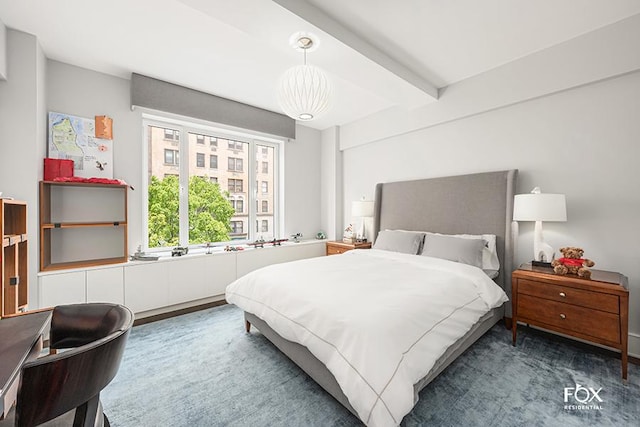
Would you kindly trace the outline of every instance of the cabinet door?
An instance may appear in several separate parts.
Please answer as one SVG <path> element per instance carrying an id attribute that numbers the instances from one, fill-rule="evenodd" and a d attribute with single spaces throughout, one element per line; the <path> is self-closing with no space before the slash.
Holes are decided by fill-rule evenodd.
<path id="1" fill-rule="evenodd" d="M 205 274 L 206 258 L 202 256 L 188 257 L 165 262 L 170 265 L 169 272 L 169 300 L 170 304 L 176 304 L 201 299 L 210 296 L 207 287 L 207 278 Z"/>
<path id="2" fill-rule="evenodd" d="M 87 302 L 106 302 L 120 304 L 124 304 L 124 276 L 123 267 L 110 268 L 91 270 L 86 271 L 86 282 Z"/>
<path id="3" fill-rule="evenodd" d="M 217 254 L 206 257 L 206 266 L 205 275 L 210 296 L 217 296 L 224 295 L 226 287 L 236 279 L 236 268 L 237 256 L 233 253 L 226 253 L 222 254 Z"/>
<path id="4" fill-rule="evenodd" d="M 60 305 L 78 303 L 86 303 L 85 271 L 77 271 L 57 274 L 50 274 L 39 277 L 39 307 L 42 308 Z"/>
<path id="5" fill-rule="evenodd" d="M 124 269 L 124 297 L 125 305 L 135 313 L 139 313 L 145 311 L 167 306 L 169 303 L 168 291 L 169 287 L 169 281 L 168 274 L 170 262 L 150 262 L 146 264 L 126 266 Z"/>
<path id="6" fill-rule="evenodd" d="M 321 242 L 305 244 L 289 244 L 281 246 L 266 246 L 263 248 L 257 248 L 238 253 L 237 266 L 237 277 L 240 277 L 252 271 L 265 266 L 279 263 L 321 256 L 325 256 L 325 244 Z"/>

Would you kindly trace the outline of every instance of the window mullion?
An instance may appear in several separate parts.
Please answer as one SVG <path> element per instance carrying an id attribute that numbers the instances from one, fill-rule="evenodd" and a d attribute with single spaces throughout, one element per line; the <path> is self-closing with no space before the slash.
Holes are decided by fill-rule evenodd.
<path id="1" fill-rule="evenodd" d="M 254 140 L 250 140 L 248 145 L 247 168 L 248 168 L 247 199 L 249 216 L 248 219 L 248 226 L 247 237 L 249 241 L 254 241 L 258 238 L 256 234 L 256 228 L 255 226 L 257 218 L 257 211 L 256 207 L 257 193 L 258 189 L 255 185 L 256 177 L 256 170 L 255 166 L 256 156 L 256 144 Z"/>
<path id="2" fill-rule="evenodd" d="M 189 216 L 188 207 L 189 169 L 190 154 L 189 151 L 187 130 L 183 127 L 176 127 L 180 133 L 179 141 L 180 153 L 179 173 L 180 175 L 179 180 L 180 184 L 179 191 L 179 218 L 179 238 L 180 246 L 189 246 Z"/>

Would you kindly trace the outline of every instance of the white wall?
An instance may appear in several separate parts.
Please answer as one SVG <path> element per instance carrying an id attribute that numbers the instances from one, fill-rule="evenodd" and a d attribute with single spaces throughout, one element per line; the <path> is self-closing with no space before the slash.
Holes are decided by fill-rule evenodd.
<path id="1" fill-rule="evenodd" d="M 331 127 L 322 131 L 321 136 L 321 162 L 322 166 L 321 175 L 321 191 L 322 229 L 329 240 L 342 239 L 342 190 L 343 186 L 342 175 L 342 153 L 339 148 L 340 140 L 340 127 Z"/>
<path id="2" fill-rule="evenodd" d="M 622 272 L 630 278 L 630 325 L 632 352 L 639 355 L 640 313 L 640 254 L 637 249 L 640 238 L 640 168 L 637 163 L 640 156 L 640 119 L 640 71 L 573 89 L 433 127 L 357 147 L 344 151 L 345 201 L 356 200 L 362 194 L 372 197 L 377 182 L 452 175 L 515 168 L 520 170 L 517 193 L 525 193 L 539 185 L 544 192 L 566 193 L 568 216 L 567 223 L 545 223 L 545 238 L 555 248 L 566 245 L 579 246 L 585 248 L 585 256 L 597 262 L 595 268 Z M 516 255 L 517 264 L 532 259 L 532 224 L 524 223 L 520 225 L 519 246 Z"/>
<path id="3" fill-rule="evenodd" d="M 6 80 L 7 74 L 7 31 L 6 27 L 0 19 L 0 80 Z"/>
<path id="4" fill-rule="evenodd" d="M 130 110 L 130 81 L 55 61 L 50 60 L 47 74 L 48 110 L 88 117 L 105 114 L 113 118 L 114 128 L 114 178 L 123 179 L 136 189 L 129 192 L 129 244 L 130 252 L 134 252 L 136 247 L 143 239 L 142 221 L 143 217 L 142 204 L 144 193 L 141 186 L 142 178 L 142 119 L 140 109 Z M 302 232 L 305 237 L 312 237 L 320 228 L 320 161 L 320 132 L 303 126 L 297 126 L 296 131 L 297 135 L 296 140 L 285 144 L 285 184 L 285 220 L 283 238 L 295 232 Z"/>
<path id="5" fill-rule="evenodd" d="M 300 232 L 306 240 L 314 237 L 321 227 L 320 191 L 321 193 L 320 131 L 296 124 L 296 141 L 285 143 L 285 166 L 284 170 L 285 178 L 285 221 L 283 238 L 287 238 L 292 234 Z"/>
<path id="6" fill-rule="evenodd" d="M 7 81 L 0 81 L 0 190 L 4 195 L 28 202 L 29 264 L 30 304 L 37 300 L 36 290 L 36 275 L 38 268 L 38 182 L 42 169 L 42 153 L 40 142 L 46 132 L 45 115 L 45 82 L 46 64 L 42 50 L 35 36 L 14 30 L 7 30 Z"/>

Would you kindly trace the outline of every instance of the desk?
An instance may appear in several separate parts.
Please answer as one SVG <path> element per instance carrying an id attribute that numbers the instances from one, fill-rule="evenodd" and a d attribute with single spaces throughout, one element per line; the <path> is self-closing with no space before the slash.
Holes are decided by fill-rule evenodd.
<path id="1" fill-rule="evenodd" d="M 51 311 L 44 311 L 30 314 L 26 314 L 0 320 L 0 420 L 6 415 L 15 400 L 20 379 L 22 365 L 29 359 L 37 356 L 42 348 L 42 336 L 50 321 Z"/>

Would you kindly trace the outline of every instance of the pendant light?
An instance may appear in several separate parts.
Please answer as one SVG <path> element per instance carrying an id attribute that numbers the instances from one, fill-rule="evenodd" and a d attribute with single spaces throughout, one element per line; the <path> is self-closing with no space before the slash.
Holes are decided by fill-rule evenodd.
<path id="1" fill-rule="evenodd" d="M 292 67 L 286 71 L 280 80 L 278 96 L 279 104 L 286 114 L 292 118 L 302 121 L 309 121 L 317 118 L 328 109 L 331 93 L 331 86 L 327 77 L 320 69 L 307 63 L 307 51 L 318 46 L 310 34 L 296 34 L 291 45 L 298 50 L 302 50 L 304 54 L 304 64 Z"/>

